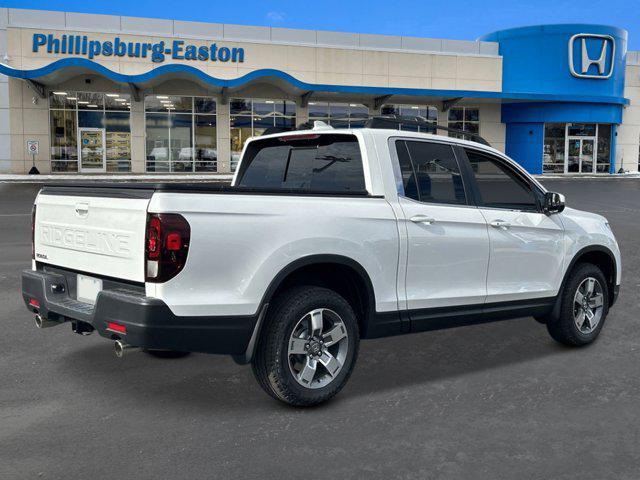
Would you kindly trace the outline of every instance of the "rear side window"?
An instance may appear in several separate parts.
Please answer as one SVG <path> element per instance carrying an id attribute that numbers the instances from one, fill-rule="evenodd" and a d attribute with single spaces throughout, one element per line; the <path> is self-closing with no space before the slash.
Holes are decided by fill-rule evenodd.
<path id="1" fill-rule="evenodd" d="M 396 145 L 404 189 L 404 196 L 426 203 L 467 204 L 462 177 L 458 164 L 451 146 L 423 141 L 413 141 L 397 140 Z"/>
<path id="2" fill-rule="evenodd" d="M 298 190 L 308 192 L 365 192 L 364 174 L 360 149 L 356 136 L 350 135 L 321 134 L 297 136 L 286 136 L 255 141 L 250 143 L 241 164 L 237 185 L 246 188 Z"/>
<path id="3" fill-rule="evenodd" d="M 474 174 L 481 198 L 481 204 L 488 207 L 523 210 L 532 210 L 536 211 L 538 207 L 535 194 L 528 183 L 518 174 L 500 160 L 486 154 L 480 153 L 474 150 L 464 148 Z"/>

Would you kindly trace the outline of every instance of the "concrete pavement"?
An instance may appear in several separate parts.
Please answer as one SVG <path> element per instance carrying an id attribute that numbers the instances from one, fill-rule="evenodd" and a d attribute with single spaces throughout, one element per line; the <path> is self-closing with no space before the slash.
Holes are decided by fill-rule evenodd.
<path id="1" fill-rule="evenodd" d="M 640 284 L 640 181 L 629 179 L 603 180 L 544 180 L 549 188 L 567 194 L 568 205 L 606 214 L 619 239 L 624 263 L 622 292 L 597 343 L 582 349 L 568 349 L 553 342 L 543 327 L 530 318 L 363 342 L 357 367 L 348 385 L 334 401 L 317 408 L 303 410 L 286 407 L 266 396 L 257 386 L 248 367 L 238 366 L 228 357 L 194 355 L 178 360 L 160 360 L 138 352 L 120 360 L 113 355 L 112 344 L 96 335 L 84 337 L 72 334 L 67 325 L 38 332 L 20 297 L 19 272 L 30 264 L 30 210 L 38 185 L 0 184 L 0 201 L 0 479 L 204 478 L 281 479 L 287 478 L 386 479 L 392 478 L 519 479 L 637 479 L 640 468 L 640 335 L 637 292 Z"/>

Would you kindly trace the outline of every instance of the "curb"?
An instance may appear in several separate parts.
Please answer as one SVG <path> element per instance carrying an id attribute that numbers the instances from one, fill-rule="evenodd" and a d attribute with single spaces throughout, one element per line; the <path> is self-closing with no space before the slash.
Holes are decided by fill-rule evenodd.
<path id="1" fill-rule="evenodd" d="M 551 174 L 534 175 L 532 176 L 538 180 L 600 180 L 608 180 L 631 179 L 640 179 L 640 173 L 630 173 L 628 174 L 574 174 L 576 175 L 568 174 L 557 175 Z"/>

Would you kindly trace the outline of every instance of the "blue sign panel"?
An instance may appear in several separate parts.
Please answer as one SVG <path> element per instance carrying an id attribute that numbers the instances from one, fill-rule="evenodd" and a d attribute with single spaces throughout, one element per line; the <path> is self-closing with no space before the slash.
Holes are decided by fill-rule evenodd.
<path id="1" fill-rule="evenodd" d="M 187 44 L 181 40 L 174 40 L 170 42 L 160 41 L 155 43 L 147 42 L 132 42 L 122 41 L 120 37 L 116 37 L 111 41 L 92 40 L 86 35 L 65 35 L 58 36 L 51 34 L 34 33 L 32 44 L 32 51 L 37 54 L 41 49 L 53 54 L 65 54 L 86 56 L 89 60 L 98 57 L 117 57 L 150 58 L 153 63 L 163 63 L 167 57 L 178 60 L 184 60 L 240 63 L 244 62 L 244 48 L 219 46 L 215 43 L 202 46 Z"/>
<path id="2" fill-rule="evenodd" d="M 503 94 L 520 95 L 542 93 L 556 96 L 555 102 L 502 102 L 502 122 L 506 124 L 506 153 L 520 163 L 531 173 L 542 173 L 543 167 L 544 123 L 589 123 L 616 124 L 621 122 L 624 99 L 625 61 L 627 46 L 627 31 L 618 28 L 598 25 L 569 24 L 565 25 L 545 25 L 510 29 L 483 36 L 481 40 L 499 42 L 499 54 L 503 57 Z M 580 95 L 583 99 L 580 103 L 567 100 L 570 95 Z M 611 169 L 616 163 L 612 157 Z M 613 146 L 615 142 L 615 135 L 611 140 Z M 611 155 L 616 150 L 612 146 Z"/>
<path id="3" fill-rule="evenodd" d="M 625 58 L 627 49 L 627 32 L 623 29 L 599 25 L 566 24 L 568 25 L 546 25 L 517 28 L 500 31 L 484 36 L 481 40 L 499 42 L 499 52 L 503 59 L 503 93 L 536 93 L 555 94 L 559 96 L 575 94 L 598 97 L 610 97 L 613 103 L 619 103 L 624 97 Z"/>

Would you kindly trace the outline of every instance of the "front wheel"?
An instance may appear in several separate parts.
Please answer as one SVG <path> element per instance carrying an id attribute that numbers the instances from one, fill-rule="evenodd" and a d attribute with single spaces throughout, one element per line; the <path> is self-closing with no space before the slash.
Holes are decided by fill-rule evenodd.
<path id="1" fill-rule="evenodd" d="M 269 310 L 259 344 L 252 364 L 254 375 L 263 389 L 274 398 L 294 406 L 309 406 L 325 402 L 337 394 L 346 383 L 353 369 L 357 357 L 359 342 L 359 333 L 356 317 L 351 306 L 342 296 L 327 288 L 309 286 L 293 288 L 283 293 Z"/>
<path id="2" fill-rule="evenodd" d="M 547 323 L 548 333 L 559 343 L 572 346 L 581 346 L 593 342 L 599 334 L 602 328 L 608 312 L 609 300 L 609 294 L 606 280 L 601 270 L 595 265 L 586 263 L 577 266 L 568 279 L 562 294 L 560 315 L 558 319 Z"/>

